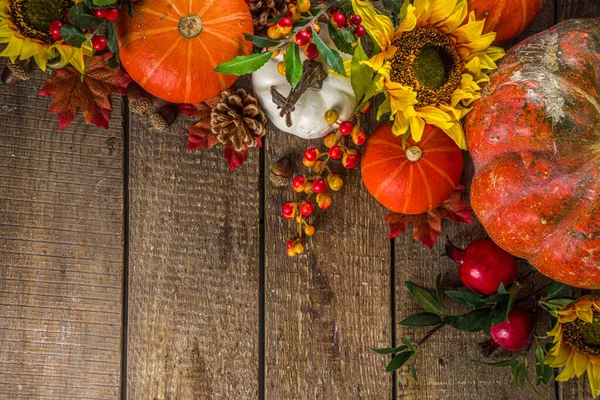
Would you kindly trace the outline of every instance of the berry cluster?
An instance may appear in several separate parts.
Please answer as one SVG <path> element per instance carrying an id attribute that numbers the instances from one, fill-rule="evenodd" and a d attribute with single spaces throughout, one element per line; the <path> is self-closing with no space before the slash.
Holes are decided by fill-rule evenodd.
<path id="1" fill-rule="evenodd" d="M 332 191 L 339 191 L 343 186 L 344 182 L 340 175 L 332 171 L 327 164 L 332 160 L 341 160 L 342 165 L 349 170 L 356 167 L 360 158 L 359 150 L 348 147 L 348 136 L 355 145 L 359 146 L 365 143 L 367 136 L 360 126 L 360 119 L 354 124 L 350 121 L 339 121 L 337 110 L 328 110 L 324 116 L 327 123 L 339 125 L 338 129 L 324 138 L 324 144 L 328 151 L 321 151 L 314 147 L 307 148 L 304 154 L 303 161 L 304 166 L 310 169 L 313 174 L 312 176 L 296 175 L 291 182 L 293 190 L 298 193 L 303 193 L 308 196 L 303 200 L 298 202 L 286 202 L 282 207 L 282 216 L 288 220 L 295 220 L 298 225 L 298 236 L 286 242 L 287 254 L 291 257 L 304 253 L 303 237 L 315 235 L 316 228 L 308 222 L 308 218 L 312 216 L 315 210 L 315 205 L 322 210 L 330 209 L 333 201 L 331 195 L 327 193 L 328 189 Z"/>
<path id="2" fill-rule="evenodd" d="M 303 18 L 303 13 L 309 12 L 311 5 L 310 0 L 300 0 L 289 3 L 287 14 L 268 27 L 267 34 L 270 39 L 277 40 L 283 40 L 289 43 L 294 42 L 303 49 L 305 56 L 309 59 L 313 60 L 319 57 L 320 53 L 312 39 L 314 33 L 319 34 L 320 28 L 317 23 L 313 23 L 306 26 L 298 27 L 294 27 L 294 24 Z M 344 29 L 352 27 L 355 37 L 355 41 L 363 37 L 366 33 L 365 28 L 361 25 L 362 21 L 361 16 L 355 15 L 348 18 L 341 12 L 338 7 L 331 7 L 328 11 L 331 26 L 335 29 Z M 285 64 L 281 64 L 283 65 L 278 69 L 280 73 L 285 74 Z M 275 52 L 274 56 L 278 56 L 279 52 Z M 276 47 L 283 47 L 279 45 Z"/>

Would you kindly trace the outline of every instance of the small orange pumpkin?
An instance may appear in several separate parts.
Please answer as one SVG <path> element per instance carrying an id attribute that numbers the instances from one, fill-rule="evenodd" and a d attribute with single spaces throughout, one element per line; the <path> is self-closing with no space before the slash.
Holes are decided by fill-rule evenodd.
<path id="1" fill-rule="evenodd" d="M 493 45 L 501 45 L 521 35 L 524 31 L 534 20 L 542 8 L 544 0 L 468 0 L 469 11 L 474 11 L 478 20 L 485 19 L 484 32 L 496 32 L 497 35 Z"/>
<path id="2" fill-rule="evenodd" d="M 124 15 L 118 20 L 117 31 L 121 51 L 120 58 L 125 68 L 134 81 L 151 94 L 174 103 L 197 103 L 216 96 L 229 87 L 237 80 L 237 76 L 223 75 L 213 71 L 216 66 L 237 56 L 250 54 L 254 46 L 244 38 L 243 33 L 252 34 L 254 29 L 250 12 L 245 0 L 140 0 L 135 3 L 134 19 Z"/>
<path id="3" fill-rule="evenodd" d="M 421 141 L 417 143 L 412 138 L 408 139 L 405 151 L 402 145 L 402 137 L 394 135 L 389 124 L 383 124 L 370 136 L 366 144 L 361 163 L 362 178 L 368 190 L 380 203 L 393 212 L 405 214 L 422 214 L 438 207 L 453 193 L 461 178 L 463 167 L 463 157 L 462 152 L 452 139 L 437 127 L 426 125 Z"/>

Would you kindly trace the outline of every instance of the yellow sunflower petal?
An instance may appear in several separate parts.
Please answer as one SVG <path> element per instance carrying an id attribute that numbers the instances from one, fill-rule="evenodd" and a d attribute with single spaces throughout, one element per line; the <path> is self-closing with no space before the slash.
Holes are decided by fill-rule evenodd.
<path id="1" fill-rule="evenodd" d="M 428 21 L 432 6 L 432 0 L 414 0 L 415 11 L 415 15 L 417 20 L 417 25 L 424 25 Z"/>
<path id="2" fill-rule="evenodd" d="M 409 122 L 411 131 L 411 135 L 412 139 L 416 142 L 420 142 L 421 139 L 425 128 L 425 122 L 421 117 L 417 116 L 414 116 L 409 119 Z"/>
<path id="3" fill-rule="evenodd" d="M 395 34 L 395 38 L 399 37 L 403 32 L 411 31 L 416 27 L 417 23 L 417 19 L 415 14 L 416 8 L 411 4 L 407 5 L 406 15 L 400 23 L 397 29 Z"/>
<path id="4" fill-rule="evenodd" d="M 469 43 L 478 38 L 482 36 L 485 20 L 481 20 L 477 21 L 473 10 L 469 15 L 469 22 L 461 26 L 453 31 L 451 35 L 455 40 L 457 44 Z"/>
<path id="5" fill-rule="evenodd" d="M 418 115 L 424 119 L 428 124 L 434 125 L 439 127 L 442 129 L 449 129 L 451 126 L 451 122 L 452 118 L 446 113 L 435 107 L 431 106 L 424 106 L 426 107 L 421 107 L 416 110 Z"/>
<path id="6" fill-rule="evenodd" d="M 34 56 L 34 55 L 39 53 L 43 51 L 45 46 L 42 44 L 28 38 L 24 40 L 23 46 L 21 52 L 20 59 L 24 60 Z"/>
<path id="7" fill-rule="evenodd" d="M 11 38 L 6 47 L 0 54 L 0 57 L 9 57 L 13 63 L 14 63 L 19 56 L 20 56 L 24 41 L 24 40 L 20 38 L 15 35 Z"/>
<path id="8" fill-rule="evenodd" d="M 455 8 L 450 16 L 444 21 L 437 25 L 437 28 L 443 32 L 447 33 L 451 33 L 460 26 L 461 26 L 467 17 L 468 13 L 468 4 L 466 0 L 459 0 L 456 4 Z"/>
<path id="9" fill-rule="evenodd" d="M 444 21 L 452 14 L 456 7 L 457 0 L 443 0 L 434 2 L 427 22 L 433 25 L 435 25 Z"/>
<path id="10" fill-rule="evenodd" d="M 592 397 L 596 397 L 600 395 L 600 364 L 596 363 L 591 363 L 588 367 L 588 379 L 590 383 L 590 387 L 592 391 Z"/>
<path id="11" fill-rule="evenodd" d="M 577 377 L 579 377 L 587 370 L 588 362 L 588 355 L 581 353 L 577 351 L 573 351 L 573 364 L 575 373 Z"/>
<path id="12" fill-rule="evenodd" d="M 383 51 L 389 47 L 394 36 L 394 27 L 391 20 L 384 15 L 378 14 L 370 3 L 362 0 L 352 0 L 353 11 L 362 18 L 362 24 L 378 44 Z"/>
<path id="13" fill-rule="evenodd" d="M 552 350 L 558 350 L 551 352 L 555 354 L 550 355 L 550 352 L 546 357 L 545 363 L 551 367 L 556 368 L 565 366 L 571 354 L 570 346 L 566 345 L 561 346 L 556 344 Z M 550 358 L 553 357 L 553 359 Z"/>
<path id="14" fill-rule="evenodd" d="M 405 134 L 408 130 L 409 123 L 408 122 L 401 114 L 397 114 L 394 119 L 394 123 L 392 127 L 392 131 L 394 135 L 399 136 Z"/>
<path id="15" fill-rule="evenodd" d="M 391 58 L 396 52 L 397 48 L 393 46 L 389 46 L 388 48 L 375 55 L 369 60 L 361 61 L 360 63 L 368 66 L 376 72 L 378 72 L 383 68 L 385 64 L 387 59 Z"/>
<path id="16" fill-rule="evenodd" d="M 556 337 L 562 334 L 562 324 L 558 323 L 557 323 L 552 330 L 547 333 L 548 335 Z"/>
<path id="17" fill-rule="evenodd" d="M 573 353 L 571 353 L 562 372 L 554 379 L 557 381 L 566 381 L 574 377 L 575 376 L 575 372 L 573 360 Z"/>

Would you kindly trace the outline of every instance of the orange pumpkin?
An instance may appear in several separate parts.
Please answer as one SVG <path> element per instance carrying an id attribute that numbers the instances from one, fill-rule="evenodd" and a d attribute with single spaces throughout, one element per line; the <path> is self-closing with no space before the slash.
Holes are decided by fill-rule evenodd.
<path id="1" fill-rule="evenodd" d="M 229 87 L 237 80 L 237 76 L 223 75 L 213 71 L 216 66 L 237 56 L 250 54 L 254 46 L 244 38 L 243 33 L 253 34 L 253 25 L 251 15 L 245 0 L 140 0 L 135 3 L 133 19 L 124 15 L 118 20 L 117 29 L 122 63 L 133 80 L 150 93 L 165 100 L 175 103 L 197 103 L 216 96 Z"/>
<path id="2" fill-rule="evenodd" d="M 439 129 L 430 125 L 426 126 L 421 141 L 417 143 L 411 138 L 406 142 L 406 151 L 402 145 L 402 137 L 394 135 L 389 124 L 383 124 L 368 138 L 361 163 L 362 178 L 369 192 L 384 206 L 394 212 L 405 214 L 422 214 L 440 206 L 453 192 L 460 180 L 463 168 L 463 157 L 462 152 L 452 139 Z"/>
<path id="3" fill-rule="evenodd" d="M 469 11 L 474 11 L 478 20 L 485 18 L 484 32 L 496 32 L 497 36 L 493 44 L 500 45 L 505 43 L 521 35 L 524 31 L 533 21 L 543 6 L 544 0 L 468 0 Z"/>

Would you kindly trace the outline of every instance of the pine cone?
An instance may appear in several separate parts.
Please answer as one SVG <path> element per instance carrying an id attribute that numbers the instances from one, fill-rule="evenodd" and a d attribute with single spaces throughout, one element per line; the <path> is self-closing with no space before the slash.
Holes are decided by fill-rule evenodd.
<path id="1" fill-rule="evenodd" d="M 149 119 L 151 123 L 152 130 L 159 132 L 168 132 L 169 130 L 169 126 L 167 122 L 163 117 L 163 116 L 157 113 L 151 113 Z"/>
<path id="2" fill-rule="evenodd" d="M 142 115 L 150 111 L 153 106 L 153 103 L 151 95 L 142 89 L 139 85 L 133 83 L 128 86 L 127 94 L 129 101 L 129 106 L 131 111 L 139 115 Z"/>
<path id="3" fill-rule="evenodd" d="M 234 92 L 226 91 L 222 93 L 220 103 L 211 111 L 211 121 L 212 131 L 216 134 L 219 141 L 223 144 L 232 143 L 236 151 L 243 151 L 245 147 L 256 147 L 258 143 L 257 139 L 265 135 L 266 133 L 265 125 L 267 121 L 266 116 L 258 104 L 257 100 L 243 89 L 238 89 Z"/>
<path id="4" fill-rule="evenodd" d="M 247 3 L 252 14 L 254 26 L 256 31 L 259 31 L 265 27 L 269 20 L 282 13 L 286 13 L 288 9 L 286 0 L 249 0 Z"/>

